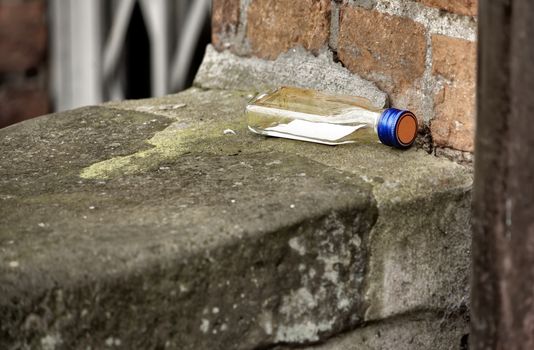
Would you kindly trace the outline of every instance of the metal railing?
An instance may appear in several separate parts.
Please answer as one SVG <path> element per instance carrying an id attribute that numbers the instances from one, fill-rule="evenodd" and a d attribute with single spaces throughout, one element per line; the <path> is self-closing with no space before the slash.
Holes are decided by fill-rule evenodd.
<path id="1" fill-rule="evenodd" d="M 181 90 L 185 87 L 198 41 L 209 16 L 212 0 L 92 0 L 88 1 L 72 0 L 52 0 L 48 3 L 51 22 L 51 88 L 53 101 L 56 111 L 94 104 L 109 100 L 125 99 L 129 78 L 124 70 L 125 44 L 134 9 L 137 5 L 143 17 L 149 44 L 150 96 L 158 96 Z"/>

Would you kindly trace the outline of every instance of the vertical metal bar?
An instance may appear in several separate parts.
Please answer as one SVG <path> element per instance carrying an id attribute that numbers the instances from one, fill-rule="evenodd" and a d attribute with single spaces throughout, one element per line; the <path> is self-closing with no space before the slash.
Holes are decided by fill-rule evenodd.
<path id="1" fill-rule="evenodd" d="M 167 0 L 140 0 L 141 5 L 146 23 L 151 46 L 151 58 L 152 96 L 159 96 L 165 95 L 168 91 L 168 75 L 169 53 L 169 21 L 168 17 L 169 13 Z"/>
<path id="2" fill-rule="evenodd" d="M 101 0 L 82 1 L 66 0 L 52 0 L 50 9 L 52 21 L 52 31 L 51 43 L 52 49 L 51 64 L 53 81 L 52 85 L 55 104 L 55 109 L 58 111 L 102 102 L 101 55 Z"/>
<path id="3" fill-rule="evenodd" d="M 124 48 L 125 35 L 134 5 L 137 0 L 118 0 L 115 12 L 111 17 L 111 27 L 108 37 L 104 38 L 104 3 L 100 0 L 83 1 L 73 0 L 50 0 L 50 9 L 52 23 L 51 58 L 52 86 L 56 110 L 63 110 L 101 102 L 110 97 L 116 99 L 124 96 L 124 89 L 120 74 L 118 63 Z M 182 89 L 189 70 L 196 45 L 210 6 L 210 0 L 200 0 L 192 2 L 185 0 L 172 3 L 168 0 L 139 0 L 146 23 L 150 42 L 152 96 L 160 96 L 169 92 L 171 77 L 175 89 Z M 172 66 L 170 60 L 170 52 L 176 37 L 170 27 L 171 10 L 176 7 L 180 13 L 171 15 L 184 20 L 176 19 L 173 25 L 179 28 L 179 38 Z"/>
<path id="4" fill-rule="evenodd" d="M 54 107 L 57 111 L 66 109 L 71 98 L 71 91 L 69 87 L 69 78 L 67 72 L 70 72 L 70 61 L 68 55 L 68 46 L 70 31 L 70 18 L 67 13 L 70 13 L 70 2 L 63 0 L 52 0 L 49 4 L 49 10 L 51 21 L 51 50 L 50 63 L 52 80 L 51 85 Z"/>
<path id="5" fill-rule="evenodd" d="M 471 350 L 496 349 L 516 350 L 523 349 L 534 349 L 534 155 L 534 123 L 531 116 L 534 106 L 534 46 L 531 41 L 534 36 L 534 2 L 527 0 L 481 0 L 479 11 L 479 61 L 477 107 L 477 122 L 474 203 L 473 240 L 473 266 L 471 316 Z"/>
<path id="6" fill-rule="evenodd" d="M 112 18 L 110 32 L 105 44 L 103 54 L 103 76 L 105 80 L 116 70 L 120 54 L 123 50 L 127 31 L 133 9 L 135 4 L 135 0 L 121 0 L 117 3 L 117 7 L 114 14 L 112 14 Z"/>
<path id="7" fill-rule="evenodd" d="M 211 0 L 198 0 L 191 4 L 188 15 L 183 24 L 179 38 L 177 49 L 174 57 L 172 61 L 171 85 L 172 91 L 179 91 L 184 88 L 189 71 L 191 67 L 191 62 L 203 27 L 207 18 L 211 4 Z"/>
<path id="8" fill-rule="evenodd" d="M 72 82 L 73 89 L 72 100 L 72 107 L 94 104 L 103 102 L 102 89 L 101 49 L 102 5 L 101 0 L 92 0 L 90 1 L 72 1 L 70 14 L 73 24 L 71 27 L 72 39 L 70 43 L 72 66 Z"/>

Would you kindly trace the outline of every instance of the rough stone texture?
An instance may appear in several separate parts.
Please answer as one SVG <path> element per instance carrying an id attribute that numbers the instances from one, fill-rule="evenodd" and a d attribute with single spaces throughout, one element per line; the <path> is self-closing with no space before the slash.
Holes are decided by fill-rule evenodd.
<path id="1" fill-rule="evenodd" d="M 456 14 L 474 16 L 477 14 L 478 0 L 416 0 L 427 6 L 436 7 Z"/>
<path id="2" fill-rule="evenodd" d="M 0 72 L 23 71 L 37 66 L 41 61 L 45 52 L 46 44 L 47 29 L 45 23 L 45 7 L 43 1 L 37 0 L 31 0 L 29 1 L 4 1 L 0 2 L 0 53 Z"/>
<path id="3" fill-rule="evenodd" d="M 252 0 L 248 10 L 247 36 L 253 54 L 262 58 L 273 59 L 290 48 L 300 45 L 314 53 L 328 44 L 330 29 L 331 5 L 330 0 L 302 0 L 298 1 L 286 0 Z"/>
<path id="4" fill-rule="evenodd" d="M 212 31 L 212 45 L 219 50 L 230 47 L 231 45 L 232 39 L 237 33 L 239 23 L 240 9 L 240 0 L 213 0 L 212 5 L 212 15 L 211 19 Z"/>
<path id="5" fill-rule="evenodd" d="M 361 96 L 367 98 L 375 105 L 379 107 L 388 107 L 388 96 L 373 83 L 363 79 L 347 70 L 338 63 L 333 62 L 332 55 L 325 51 L 316 57 L 301 48 L 293 49 L 286 53 L 281 55 L 274 61 L 268 61 L 255 58 L 244 58 L 236 56 L 227 51 L 219 53 L 208 45 L 204 59 L 195 79 L 194 85 L 204 88 L 249 90 L 260 92 L 284 85 L 318 89 L 335 93 Z"/>
<path id="6" fill-rule="evenodd" d="M 432 70 L 433 74 L 444 78 L 443 84 L 435 97 L 435 118 L 431 124 L 434 143 L 439 146 L 453 148 L 459 150 L 472 152 L 474 148 L 475 114 L 476 57 L 476 43 L 439 35 L 432 36 L 433 58 Z"/>
<path id="7" fill-rule="evenodd" d="M 424 313 L 415 317 L 401 317 L 377 323 L 371 323 L 346 334 L 336 337 L 321 345 L 301 348 L 305 350 L 406 350 L 421 349 L 444 350 L 466 350 L 469 330 L 463 317 L 428 314 Z M 275 350 L 289 350 L 291 347 L 280 347 Z"/>
<path id="8" fill-rule="evenodd" d="M 24 87 L 15 87 L 7 86 L 0 90 L 0 128 L 20 121 L 45 114 L 50 110 L 49 98 L 47 92 L 35 86 L 30 86 Z"/>
<path id="9" fill-rule="evenodd" d="M 420 93 L 421 81 L 425 68 L 426 44 L 425 29 L 422 25 L 407 18 L 389 15 L 346 4 L 341 9 L 338 43 L 338 57 L 349 70 L 377 83 L 379 87 L 388 93 L 394 106 L 411 109 L 417 116 L 422 109 L 422 100 L 424 96 Z"/>
<path id="10" fill-rule="evenodd" d="M 393 197 L 392 201 L 380 206 L 380 215 L 372 231 L 369 242 L 369 250 L 372 258 L 369 262 L 367 275 L 371 282 L 367 285 L 366 298 L 369 302 L 365 320 L 379 320 L 421 309 L 445 310 L 453 314 L 468 309 L 469 297 L 469 265 L 466 260 L 470 255 L 470 209 L 471 202 L 470 186 L 443 193 L 437 189 L 433 194 L 431 201 L 422 197 L 415 199 L 408 205 L 398 205 L 401 196 Z M 392 191 L 388 187 L 386 195 L 390 196 Z M 423 216 L 427 220 L 419 220 Z"/>
<path id="11" fill-rule="evenodd" d="M 234 349 L 266 348 L 279 344 L 302 344 L 320 341 L 371 320 L 378 323 L 399 315 L 414 317 L 422 310 L 454 314 L 462 313 L 468 261 L 469 229 L 466 222 L 471 176 L 467 169 L 416 150 L 398 151 L 379 144 L 357 144 L 335 147 L 258 136 L 248 132 L 241 114 L 249 93 L 192 89 L 180 94 L 157 99 L 116 103 L 39 118 L 0 130 L 0 205 L 3 213 L 0 219 L 0 348 L 54 346 L 58 349 L 115 346 L 130 348 Z M 411 331 L 422 337 L 436 328 L 414 326 Z M 393 292 L 405 293 L 393 301 Z M 385 286 L 384 293 L 378 293 L 376 286 Z M 235 130 L 235 135 L 223 133 L 227 129 Z"/>
<path id="12" fill-rule="evenodd" d="M 376 206 L 368 185 L 357 177 L 276 149 L 261 151 L 236 117 L 236 107 L 244 105 L 244 96 L 232 93 L 191 91 L 175 98 L 169 108 L 186 103 L 169 118 L 147 113 L 99 108 L 83 109 L 8 128 L 2 132 L 2 210 L 1 301 L 2 329 L 2 348 L 18 343 L 33 347 L 51 337 L 67 348 L 103 347 L 109 339 L 117 339 L 127 348 L 171 347 L 185 349 L 206 349 L 251 348 L 268 343 L 314 341 L 360 320 L 365 251 L 362 243 L 376 219 Z M 223 136 L 224 127 L 236 129 L 240 136 Z"/>

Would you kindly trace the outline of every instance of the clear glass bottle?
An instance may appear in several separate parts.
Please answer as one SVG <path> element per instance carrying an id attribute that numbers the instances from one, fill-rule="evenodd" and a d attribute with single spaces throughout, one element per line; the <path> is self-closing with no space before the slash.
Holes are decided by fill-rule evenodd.
<path id="1" fill-rule="evenodd" d="M 360 97 L 334 95 L 313 90 L 291 87 L 281 87 L 268 93 L 261 94 L 254 98 L 247 106 L 245 111 L 249 129 L 258 134 L 333 145 L 351 143 L 361 140 L 378 140 L 387 145 L 399 148 L 407 148 L 414 142 L 417 132 L 417 120 L 412 112 L 393 108 L 383 109 L 377 108 L 367 99 Z"/>

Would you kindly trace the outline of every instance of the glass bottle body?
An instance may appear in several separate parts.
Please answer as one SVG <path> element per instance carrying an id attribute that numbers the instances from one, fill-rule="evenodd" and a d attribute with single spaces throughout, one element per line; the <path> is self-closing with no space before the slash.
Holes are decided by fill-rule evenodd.
<path id="1" fill-rule="evenodd" d="M 246 110 L 249 129 L 258 134 L 294 139 L 332 145 L 351 143 L 361 140 L 378 141 L 377 127 L 384 110 L 373 106 L 369 100 L 359 97 L 330 95 L 319 91 L 290 87 L 282 87 L 269 93 L 258 96 L 247 105 Z"/>

